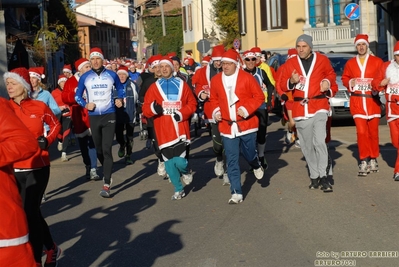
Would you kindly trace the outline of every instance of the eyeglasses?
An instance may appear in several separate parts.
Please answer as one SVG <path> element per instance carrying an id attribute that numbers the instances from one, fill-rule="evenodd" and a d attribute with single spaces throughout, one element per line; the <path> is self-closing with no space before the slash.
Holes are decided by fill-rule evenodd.
<path id="1" fill-rule="evenodd" d="M 245 61 L 256 61 L 256 58 L 245 58 Z"/>

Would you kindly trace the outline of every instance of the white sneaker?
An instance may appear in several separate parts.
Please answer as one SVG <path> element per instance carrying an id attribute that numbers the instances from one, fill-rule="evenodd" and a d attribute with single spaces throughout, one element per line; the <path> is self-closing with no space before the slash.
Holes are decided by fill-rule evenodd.
<path id="1" fill-rule="evenodd" d="M 292 132 L 287 131 L 285 138 L 286 145 L 287 144 L 291 144 L 292 143 L 291 139 L 292 141 Z"/>
<path id="2" fill-rule="evenodd" d="M 300 143 L 299 139 L 296 139 L 295 142 L 295 146 L 296 148 L 300 148 Z"/>
<path id="3" fill-rule="evenodd" d="M 228 203 L 231 204 L 237 204 L 242 202 L 243 200 L 243 195 L 241 194 L 232 194 L 232 196 L 229 200 Z"/>
<path id="4" fill-rule="evenodd" d="M 218 161 L 216 160 L 214 168 L 214 173 L 215 171 L 216 176 L 222 176 L 224 173 L 223 161 Z"/>
<path id="5" fill-rule="evenodd" d="M 63 143 L 62 142 L 58 142 L 57 147 L 58 151 L 62 151 L 63 147 Z"/>
<path id="6" fill-rule="evenodd" d="M 90 171 L 90 180 L 99 180 L 100 178 L 96 171 L 96 168 L 92 168 Z"/>
<path id="7" fill-rule="evenodd" d="M 183 198 L 184 196 L 185 198 L 185 194 L 184 190 L 183 190 L 179 192 L 175 192 L 173 196 L 172 194 L 171 200 L 179 200 Z"/>
<path id="8" fill-rule="evenodd" d="M 264 174 L 264 170 L 262 166 L 261 165 L 258 169 L 254 169 L 254 174 L 256 178 L 257 179 L 259 180 L 263 178 Z"/>
<path id="9" fill-rule="evenodd" d="M 159 159 L 158 161 L 157 174 L 160 176 L 164 176 L 166 175 L 165 162 L 161 162 Z"/>
<path id="10" fill-rule="evenodd" d="M 228 177 L 227 173 L 224 173 L 223 176 L 223 185 L 222 183 L 223 186 L 230 185 L 229 177 Z"/>
<path id="11" fill-rule="evenodd" d="M 61 159 L 62 162 L 67 162 L 68 160 L 67 155 L 66 157 L 66 152 L 62 152 Z"/>
<path id="12" fill-rule="evenodd" d="M 187 185 L 191 184 L 192 180 L 193 180 L 193 176 L 191 172 L 190 172 L 186 174 L 182 174 L 182 178 L 183 182 Z"/>

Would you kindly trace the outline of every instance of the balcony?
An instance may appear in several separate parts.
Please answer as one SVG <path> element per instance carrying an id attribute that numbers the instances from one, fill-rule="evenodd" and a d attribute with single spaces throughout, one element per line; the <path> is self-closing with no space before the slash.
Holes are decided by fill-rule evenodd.
<path id="1" fill-rule="evenodd" d="M 304 33 L 309 35 L 313 37 L 313 43 L 315 47 L 319 50 L 324 51 L 322 52 L 327 52 L 332 50 L 336 52 L 345 52 L 348 50 L 353 50 L 353 37 L 351 37 L 351 30 L 350 25 L 333 25 L 335 26 L 330 26 L 310 28 L 305 28 Z"/>

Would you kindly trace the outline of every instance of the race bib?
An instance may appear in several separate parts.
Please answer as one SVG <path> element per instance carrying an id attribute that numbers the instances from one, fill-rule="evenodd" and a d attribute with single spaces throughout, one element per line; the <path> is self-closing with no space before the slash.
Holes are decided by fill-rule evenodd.
<path id="1" fill-rule="evenodd" d="M 298 78 L 300 79 L 298 83 L 295 85 L 295 89 L 302 91 L 304 90 L 306 82 L 306 78 L 307 77 L 301 76 Z"/>
<path id="2" fill-rule="evenodd" d="M 373 79 L 371 78 L 356 78 L 355 83 L 355 85 L 354 90 L 365 91 L 371 91 L 372 89 L 371 83 Z"/>
<path id="3" fill-rule="evenodd" d="M 181 109 L 181 105 L 182 105 L 181 101 L 164 101 L 163 100 L 162 105 L 164 112 L 164 114 L 168 115 L 172 115 L 177 111 Z"/>
<path id="4" fill-rule="evenodd" d="M 395 95 L 399 95 L 399 83 L 391 84 L 391 83 L 387 85 L 386 93 L 389 94 Z"/>
<path id="5" fill-rule="evenodd" d="M 203 85 L 202 88 L 209 96 L 210 93 L 210 89 L 209 85 Z"/>

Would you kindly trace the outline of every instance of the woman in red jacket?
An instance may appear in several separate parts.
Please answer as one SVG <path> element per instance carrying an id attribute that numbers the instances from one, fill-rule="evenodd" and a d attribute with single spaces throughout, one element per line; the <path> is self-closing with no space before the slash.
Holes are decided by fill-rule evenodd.
<path id="1" fill-rule="evenodd" d="M 27 217 L 29 230 L 29 240 L 33 248 L 34 255 L 37 266 L 41 266 L 41 259 L 44 245 L 47 258 L 44 266 L 56 266 L 57 258 L 61 251 L 55 244 L 50 233 L 49 228 L 41 213 L 40 206 L 43 194 L 47 186 L 50 174 L 50 162 L 48 148 L 51 143 L 55 141 L 60 130 L 61 126 L 57 118 L 46 104 L 40 101 L 30 99 L 29 95 L 31 88 L 29 73 L 26 68 L 17 68 L 3 75 L 10 101 L 9 102 L 16 115 L 24 122 L 31 134 L 38 142 L 40 147 L 32 157 L 14 163 L 14 172 L 22 199 Z M 44 126 L 45 122 L 51 129 L 46 133 Z"/>
<path id="2" fill-rule="evenodd" d="M 0 186 L 1 190 L 0 199 L 0 213 L 2 217 L 0 221 L 0 266 L 16 267 L 23 266 L 32 267 L 36 266 L 31 247 L 28 241 L 28 228 L 25 214 L 15 178 L 14 176 L 12 164 L 17 161 L 31 157 L 38 149 L 38 144 L 29 131 L 15 115 L 6 99 L 0 97 L 0 104 L 2 108 L 2 112 L 0 112 L 0 179 L 1 181 Z"/>

